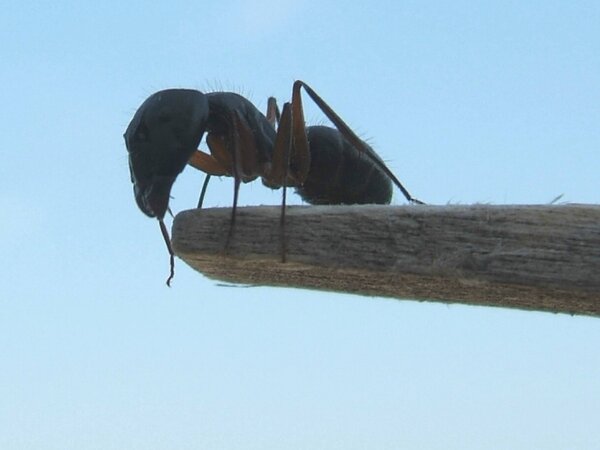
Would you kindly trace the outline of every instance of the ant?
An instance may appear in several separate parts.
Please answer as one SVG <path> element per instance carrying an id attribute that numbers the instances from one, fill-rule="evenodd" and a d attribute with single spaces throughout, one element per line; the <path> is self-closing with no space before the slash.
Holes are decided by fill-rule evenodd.
<path id="1" fill-rule="evenodd" d="M 148 216 L 157 218 L 170 254 L 171 272 L 167 282 L 168 286 L 174 274 L 174 258 L 167 230 L 163 220 L 168 208 L 171 188 L 177 177 L 188 164 L 207 174 L 199 201 L 201 207 L 210 176 L 232 176 L 234 180 L 234 197 L 228 242 L 234 228 L 240 182 L 247 183 L 260 177 L 264 185 L 272 189 L 283 188 L 281 224 L 283 231 L 287 187 L 293 187 L 304 200 L 312 204 L 389 204 L 392 196 L 392 183 L 398 187 L 409 202 L 423 204 L 410 194 L 370 146 L 360 139 L 326 102 L 307 84 L 299 80 L 294 82 L 291 102 L 286 102 L 280 113 L 274 98 L 269 98 L 267 116 L 263 115 L 252 103 L 240 95 L 229 92 L 204 93 L 188 89 L 168 89 L 153 94 L 138 108 L 124 134 L 126 146 L 129 153 L 129 166 L 137 206 Z M 305 127 L 301 90 L 302 88 L 336 127 L 316 126 Z M 205 132 L 210 154 L 197 149 Z"/>

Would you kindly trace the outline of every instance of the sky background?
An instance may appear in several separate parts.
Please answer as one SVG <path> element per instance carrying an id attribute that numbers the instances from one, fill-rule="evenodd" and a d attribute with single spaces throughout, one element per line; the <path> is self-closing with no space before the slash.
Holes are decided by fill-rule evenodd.
<path id="1" fill-rule="evenodd" d="M 560 194 L 565 202 L 600 204 L 600 4 L 596 1 L 413 1 L 329 2 L 309 0 L 173 1 L 156 4 L 148 2 L 6 1 L 0 9 L 0 126 L 2 145 L 0 172 L 0 262 L 0 449 L 33 449 L 429 449 L 597 449 L 600 441 L 600 323 L 599 319 L 501 309 L 403 301 L 289 289 L 221 287 L 178 261 L 172 289 L 164 286 L 169 261 L 156 222 L 145 217 L 135 206 L 122 134 L 139 104 L 154 91 L 170 87 L 238 91 L 264 111 L 268 96 L 288 101 L 295 78 L 309 82 L 359 134 L 370 142 L 415 197 L 431 203 L 547 204 Z M 173 212 L 195 207 L 203 175 L 190 169 L 182 174 L 173 189 Z M 240 204 L 278 204 L 281 196 L 255 183 L 242 186 Z M 232 179 L 213 180 L 205 206 L 230 206 Z M 324 124 L 323 116 L 307 102 L 306 121 Z M 405 203 L 396 191 L 394 203 Z"/>

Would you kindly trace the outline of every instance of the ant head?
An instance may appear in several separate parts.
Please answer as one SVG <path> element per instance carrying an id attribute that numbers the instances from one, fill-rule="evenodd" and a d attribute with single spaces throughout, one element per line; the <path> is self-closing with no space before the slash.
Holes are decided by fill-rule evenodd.
<path id="1" fill-rule="evenodd" d="M 191 156 L 198 147 L 205 129 L 209 111 L 208 102 L 205 95 L 199 91 L 184 89 L 171 89 L 158 92 L 152 95 L 139 107 L 123 135 L 129 155 L 129 164 L 136 202 L 141 210 L 148 216 L 162 219 L 167 211 L 171 188 L 177 176 L 182 172 Z"/>

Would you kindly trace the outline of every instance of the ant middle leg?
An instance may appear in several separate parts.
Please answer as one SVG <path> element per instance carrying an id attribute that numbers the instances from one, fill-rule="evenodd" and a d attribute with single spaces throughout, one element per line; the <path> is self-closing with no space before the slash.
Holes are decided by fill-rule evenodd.
<path id="1" fill-rule="evenodd" d="M 285 218 L 287 186 L 300 186 L 306 178 L 310 164 L 310 156 L 303 116 L 301 103 L 295 107 L 290 103 L 285 103 L 279 119 L 279 123 L 273 151 L 271 170 L 266 178 L 269 186 L 283 188 L 280 222 L 281 261 L 285 263 L 287 252 L 286 247 Z M 270 105 L 278 112 L 274 98 Z"/>
<path id="2" fill-rule="evenodd" d="M 265 116 L 268 122 L 276 129 L 279 124 L 281 116 L 277 103 L 276 99 L 273 97 L 268 97 L 267 110 Z"/>

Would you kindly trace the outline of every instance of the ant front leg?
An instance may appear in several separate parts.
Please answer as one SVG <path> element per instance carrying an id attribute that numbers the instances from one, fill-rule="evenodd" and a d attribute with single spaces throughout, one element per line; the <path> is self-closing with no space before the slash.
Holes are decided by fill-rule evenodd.
<path id="1" fill-rule="evenodd" d="M 197 207 L 198 209 L 202 209 L 203 202 L 211 175 L 216 175 L 218 176 L 227 175 L 227 169 L 223 166 L 214 157 L 199 150 L 196 150 L 188 162 L 188 164 L 197 169 L 206 173 L 205 179 L 201 191 Z"/>
<path id="2" fill-rule="evenodd" d="M 211 176 L 210 174 L 206 174 L 204 182 L 201 191 L 197 207 L 197 209 L 201 209 L 202 208 L 204 199 L 206 192 Z"/>

